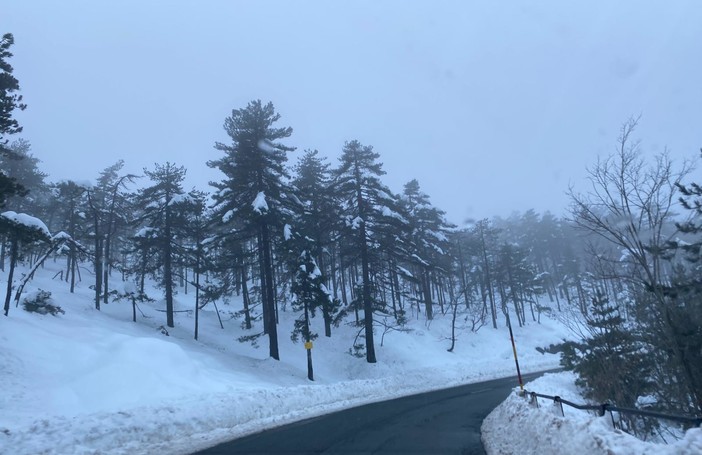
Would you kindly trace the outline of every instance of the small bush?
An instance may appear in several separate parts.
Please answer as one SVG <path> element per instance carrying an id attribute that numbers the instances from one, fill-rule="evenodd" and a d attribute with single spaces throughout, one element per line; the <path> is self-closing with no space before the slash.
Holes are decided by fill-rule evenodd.
<path id="1" fill-rule="evenodd" d="M 65 311 L 60 307 L 52 303 L 51 292 L 39 289 L 39 290 L 26 296 L 23 300 L 23 307 L 25 311 L 43 314 L 50 314 L 55 316 L 58 314 L 65 314 Z"/>

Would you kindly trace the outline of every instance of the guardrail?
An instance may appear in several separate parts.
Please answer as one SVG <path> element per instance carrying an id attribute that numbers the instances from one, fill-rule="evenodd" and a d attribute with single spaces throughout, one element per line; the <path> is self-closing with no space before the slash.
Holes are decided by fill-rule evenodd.
<path id="1" fill-rule="evenodd" d="M 558 396 L 553 396 L 541 394 L 525 390 L 519 394 L 529 399 L 531 404 L 539 407 L 538 398 L 542 398 L 552 400 L 555 405 L 560 409 L 562 416 L 565 416 L 563 409 L 564 404 L 579 410 L 596 411 L 599 416 L 604 416 L 606 412 L 610 412 L 610 416 L 616 429 L 616 424 L 612 413 L 615 412 L 626 415 L 635 415 L 645 417 L 649 417 L 677 422 L 694 427 L 702 425 L 702 417 L 696 416 L 685 416 L 675 415 L 652 411 L 638 409 L 618 407 L 607 403 L 593 405 L 573 403 Z"/>

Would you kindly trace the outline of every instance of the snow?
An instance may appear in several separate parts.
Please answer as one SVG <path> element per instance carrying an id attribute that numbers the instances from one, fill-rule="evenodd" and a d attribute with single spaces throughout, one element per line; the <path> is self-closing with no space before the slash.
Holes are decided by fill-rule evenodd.
<path id="1" fill-rule="evenodd" d="M 445 254 L 444 250 L 438 246 L 434 244 L 431 245 L 431 246 L 438 254 L 443 255 Z"/>
<path id="2" fill-rule="evenodd" d="M 631 256 L 629 251 L 625 249 L 624 249 L 622 250 L 621 251 L 621 255 L 619 259 L 620 262 L 624 262 L 629 259 L 630 255 Z"/>
<path id="3" fill-rule="evenodd" d="M 242 328 L 239 320 L 224 318 L 225 330 L 220 329 L 214 310 L 207 306 L 200 314 L 200 341 L 192 340 L 194 295 L 176 294 L 176 326 L 163 335 L 159 328 L 166 323 L 161 290 L 147 286 L 147 294 L 158 299 L 152 303 L 140 303 L 137 323 L 131 322 L 131 303 L 124 301 L 102 304 L 102 311 L 95 310 L 89 280 L 77 283 L 76 294 L 70 294 L 66 282 L 51 279 L 63 263 L 49 261 L 28 286 L 27 292 L 38 289 L 51 290 L 53 302 L 66 311 L 62 316 L 38 315 L 13 307 L 9 317 L 0 318 L 0 379 L 4 389 L 0 397 L 0 453 L 27 454 L 114 454 L 187 453 L 254 432 L 357 405 L 472 382 L 513 375 L 513 362 L 506 328 L 462 331 L 454 353 L 448 353 L 449 318 L 437 318 L 426 328 L 423 317 L 408 311 L 410 333 L 394 332 L 386 335 L 383 346 L 376 346 L 379 363 L 370 364 L 349 354 L 355 333 L 354 327 L 341 325 L 330 338 L 319 337 L 313 352 L 316 382 L 306 380 L 306 355 L 303 347 L 289 340 L 296 314 L 281 310 L 279 334 L 281 362 L 267 358 L 267 340 L 261 340 L 261 349 L 235 340 L 248 332 Z M 558 364 L 557 356 L 539 354 L 534 348 L 556 342 L 564 335 L 561 325 L 551 320 L 516 331 L 525 372 L 552 368 Z M 242 308 L 240 300 L 220 307 L 222 314 Z M 312 320 L 315 331 L 323 333 L 323 319 L 318 317 Z M 0 271 L 0 284 L 7 277 Z M 134 285 L 120 282 L 122 288 Z"/>
<path id="4" fill-rule="evenodd" d="M 327 285 L 321 284 L 320 285 L 320 289 L 323 293 L 327 295 L 329 302 L 333 302 L 332 295 L 326 286 Z"/>
<path id="5" fill-rule="evenodd" d="M 408 270 L 405 268 L 401 266 L 397 265 L 396 267 L 399 272 L 403 275 L 410 278 L 414 278 L 413 274 Z"/>
<path id="6" fill-rule="evenodd" d="M 441 242 L 448 242 L 448 239 L 444 233 L 437 231 L 428 231 L 428 234 L 433 236 L 436 239 Z"/>
<path id="7" fill-rule="evenodd" d="M 272 144 L 270 140 L 266 139 L 260 139 L 257 144 L 259 149 L 260 150 L 267 153 L 274 153 L 278 151 L 278 149 Z"/>
<path id="8" fill-rule="evenodd" d="M 156 232 L 156 229 L 155 229 L 151 227 L 141 227 L 134 235 L 135 238 L 147 238 L 152 236 L 152 234 Z"/>
<path id="9" fill-rule="evenodd" d="M 17 224 L 22 225 L 31 229 L 40 231 L 48 238 L 52 238 L 48 228 L 43 221 L 37 218 L 27 214 L 23 213 L 17 213 L 13 211 L 7 211 L 0 214 L 0 216 L 9 220 Z"/>
<path id="10" fill-rule="evenodd" d="M 261 191 L 257 195 L 251 205 L 254 211 L 260 214 L 262 214 L 269 209 L 266 199 L 265 193 Z"/>
<path id="11" fill-rule="evenodd" d="M 55 234 L 52 238 L 52 240 L 56 241 L 61 240 L 68 240 L 72 239 L 71 236 L 64 231 L 60 231 L 59 233 Z"/>
<path id="12" fill-rule="evenodd" d="M 402 216 L 396 212 L 392 210 L 386 206 L 383 206 L 381 210 L 383 215 L 383 216 L 396 219 L 400 221 L 400 222 L 407 223 L 407 220 Z"/>
<path id="13" fill-rule="evenodd" d="M 188 195 L 184 193 L 182 194 L 177 194 L 173 196 L 170 200 L 169 205 L 181 204 L 182 203 L 191 202 L 192 198 Z"/>
<path id="14" fill-rule="evenodd" d="M 613 428 L 611 417 L 608 412 L 602 417 L 566 406 L 563 409 L 564 417 L 556 405 L 544 399 L 539 399 L 539 407 L 532 406 L 528 400 L 518 395 L 516 388 L 514 393 L 485 419 L 481 428 L 483 443 L 488 454 L 535 453 L 551 453 L 581 455 L 609 454 L 628 455 L 651 455 L 698 454 L 702 453 L 702 428 L 694 428 L 687 431 L 684 438 L 668 445 L 642 441 L 629 434 Z M 562 398 L 577 403 L 586 403 L 575 385 L 576 376 L 570 372 L 548 374 L 525 385 L 527 390 Z"/>
<path id="15" fill-rule="evenodd" d="M 411 257 L 419 263 L 425 266 L 429 266 L 430 264 L 416 254 L 412 254 Z"/>
<path id="16" fill-rule="evenodd" d="M 234 216 L 234 212 L 233 210 L 229 210 L 223 215 L 222 220 L 223 223 L 228 223 Z"/>
<path id="17" fill-rule="evenodd" d="M 102 305 L 102 311 L 95 310 L 88 272 L 71 295 L 65 282 L 52 278 L 64 261 L 48 261 L 26 288 L 27 295 L 39 289 L 52 291 L 52 301 L 66 311 L 62 316 L 40 315 L 12 307 L 9 317 L 0 317 L 0 382 L 3 388 L 0 400 L 0 453 L 25 454 L 186 454 L 237 437 L 357 405 L 499 377 L 514 376 L 514 363 L 507 329 L 502 325 L 496 330 L 484 326 L 477 334 L 461 328 L 454 352 L 449 354 L 450 316 L 438 313 L 430 325 L 408 308 L 408 331 L 386 333 L 383 345 L 375 345 L 379 363 L 370 364 L 349 354 L 356 328 L 344 325 L 334 329 L 332 338 L 317 338 L 313 354 L 316 382 L 306 380 L 306 351 L 289 339 L 297 314 L 281 307 L 279 333 L 281 362 L 267 358 L 267 339 L 260 348 L 236 341 L 240 336 L 253 333 L 242 328 L 240 320 L 223 317 L 223 331 L 211 306 L 201 310 L 199 341 L 193 340 L 194 296 L 180 290 L 175 297 L 176 323 L 164 336 L 165 314 L 161 291 L 149 283 L 145 292 L 157 301 L 140 303 L 137 323 L 131 322 L 131 302 L 119 301 Z M 563 450 L 592 446 L 598 439 L 618 449 L 621 440 L 639 449 L 645 446 L 613 431 L 606 421 L 567 410 L 565 419 L 554 415 L 546 405 L 534 410 L 520 397 L 512 396 L 492 414 L 484 429 L 493 453 L 512 453 L 506 436 L 520 434 L 517 443 L 549 446 L 557 434 L 575 441 Z M 514 328 L 523 373 L 558 367 L 558 355 L 539 354 L 535 348 L 555 343 L 568 335 L 566 328 L 553 319 L 542 317 L 542 322 Z M 582 402 L 572 384 L 572 376 L 552 375 L 527 386 L 535 390 Z M 678 448 L 692 447 L 687 453 L 695 453 L 700 438 L 693 433 Z M 222 315 L 241 309 L 241 301 L 220 305 Z M 136 289 L 132 282 L 121 282 L 117 274 L 112 280 L 122 289 Z M 324 333 L 321 316 L 312 319 L 313 330 Z M 6 279 L 6 272 L 0 272 L 0 287 Z M 555 453 L 546 449 L 537 453 Z M 521 449 L 515 453 L 532 453 Z"/>
<path id="18" fill-rule="evenodd" d="M 215 236 L 210 236 L 212 237 L 208 237 L 203 240 L 202 240 L 201 244 L 203 245 L 207 245 L 217 240 L 217 237 Z"/>
<path id="19" fill-rule="evenodd" d="M 284 227 L 284 238 L 286 241 L 291 239 L 292 237 L 292 230 L 290 225 L 289 224 L 285 224 Z"/>
<path id="20" fill-rule="evenodd" d="M 313 264 L 314 266 L 312 272 L 310 272 L 309 277 L 309 278 L 313 280 L 317 278 L 322 276 L 321 270 L 318 267 L 315 261 L 313 259 Z"/>

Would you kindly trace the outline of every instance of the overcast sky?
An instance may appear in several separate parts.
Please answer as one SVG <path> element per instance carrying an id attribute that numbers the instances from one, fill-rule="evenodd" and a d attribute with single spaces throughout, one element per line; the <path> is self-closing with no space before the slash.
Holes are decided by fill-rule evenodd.
<path id="1" fill-rule="evenodd" d="M 585 167 L 613 151 L 619 128 L 630 116 L 642 114 L 638 134 L 648 155 L 669 148 L 676 159 L 697 158 L 702 142 L 702 2 L 696 1 L 438 1 L 38 1 L 0 0 L 0 32 L 15 34 L 13 65 L 29 108 L 17 117 L 50 179 L 94 179 L 100 171 L 122 157 L 131 173 L 167 160 L 188 167 L 187 188 L 208 189 L 207 181 L 221 177 L 204 163 L 220 156 L 213 143 L 229 141 L 222 127 L 225 117 L 254 99 L 273 102 L 282 117 L 279 126 L 293 126 L 291 165 L 305 149 L 318 149 L 335 166 L 345 141 L 355 139 L 375 147 L 387 173 L 385 181 L 396 193 L 413 177 L 453 222 L 533 209 L 565 214 L 568 184 L 585 189 Z"/>

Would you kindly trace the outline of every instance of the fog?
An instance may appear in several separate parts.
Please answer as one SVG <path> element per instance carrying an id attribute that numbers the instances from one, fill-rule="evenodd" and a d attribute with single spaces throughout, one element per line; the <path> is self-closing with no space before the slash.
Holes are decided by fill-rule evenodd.
<path id="1" fill-rule="evenodd" d="M 122 157 L 131 173 L 167 160 L 188 167 L 187 187 L 204 188 L 220 175 L 204 163 L 221 155 L 212 145 L 229 141 L 222 127 L 225 117 L 254 98 L 273 102 L 282 117 L 279 125 L 295 129 L 287 144 L 299 148 L 289 156 L 292 165 L 304 149 L 318 149 L 334 166 L 345 141 L 355 139 L 375 147 L 387 173 L 385 181 L 395 192 L 414 177 L 453 223 L 533 209 L 564 215 L 568 202 L 565 192 L 570 184 L 585 189 L 585 168 L 614 150 L 620 126 L 630 117 L 642 115 L 637 134 L 646 156 L 668 149 L 675 160 L 697 158 L 701 144 L 702 3 L 693 0 L 664 3 L 648 1 L 535 2 L 279 1 L 148 1 L 0 1 L 0 32 L 15 34 L 12 63 L 28 108 L 16 116 L 50 180 L 95 178 L 101 170 Z"/>

